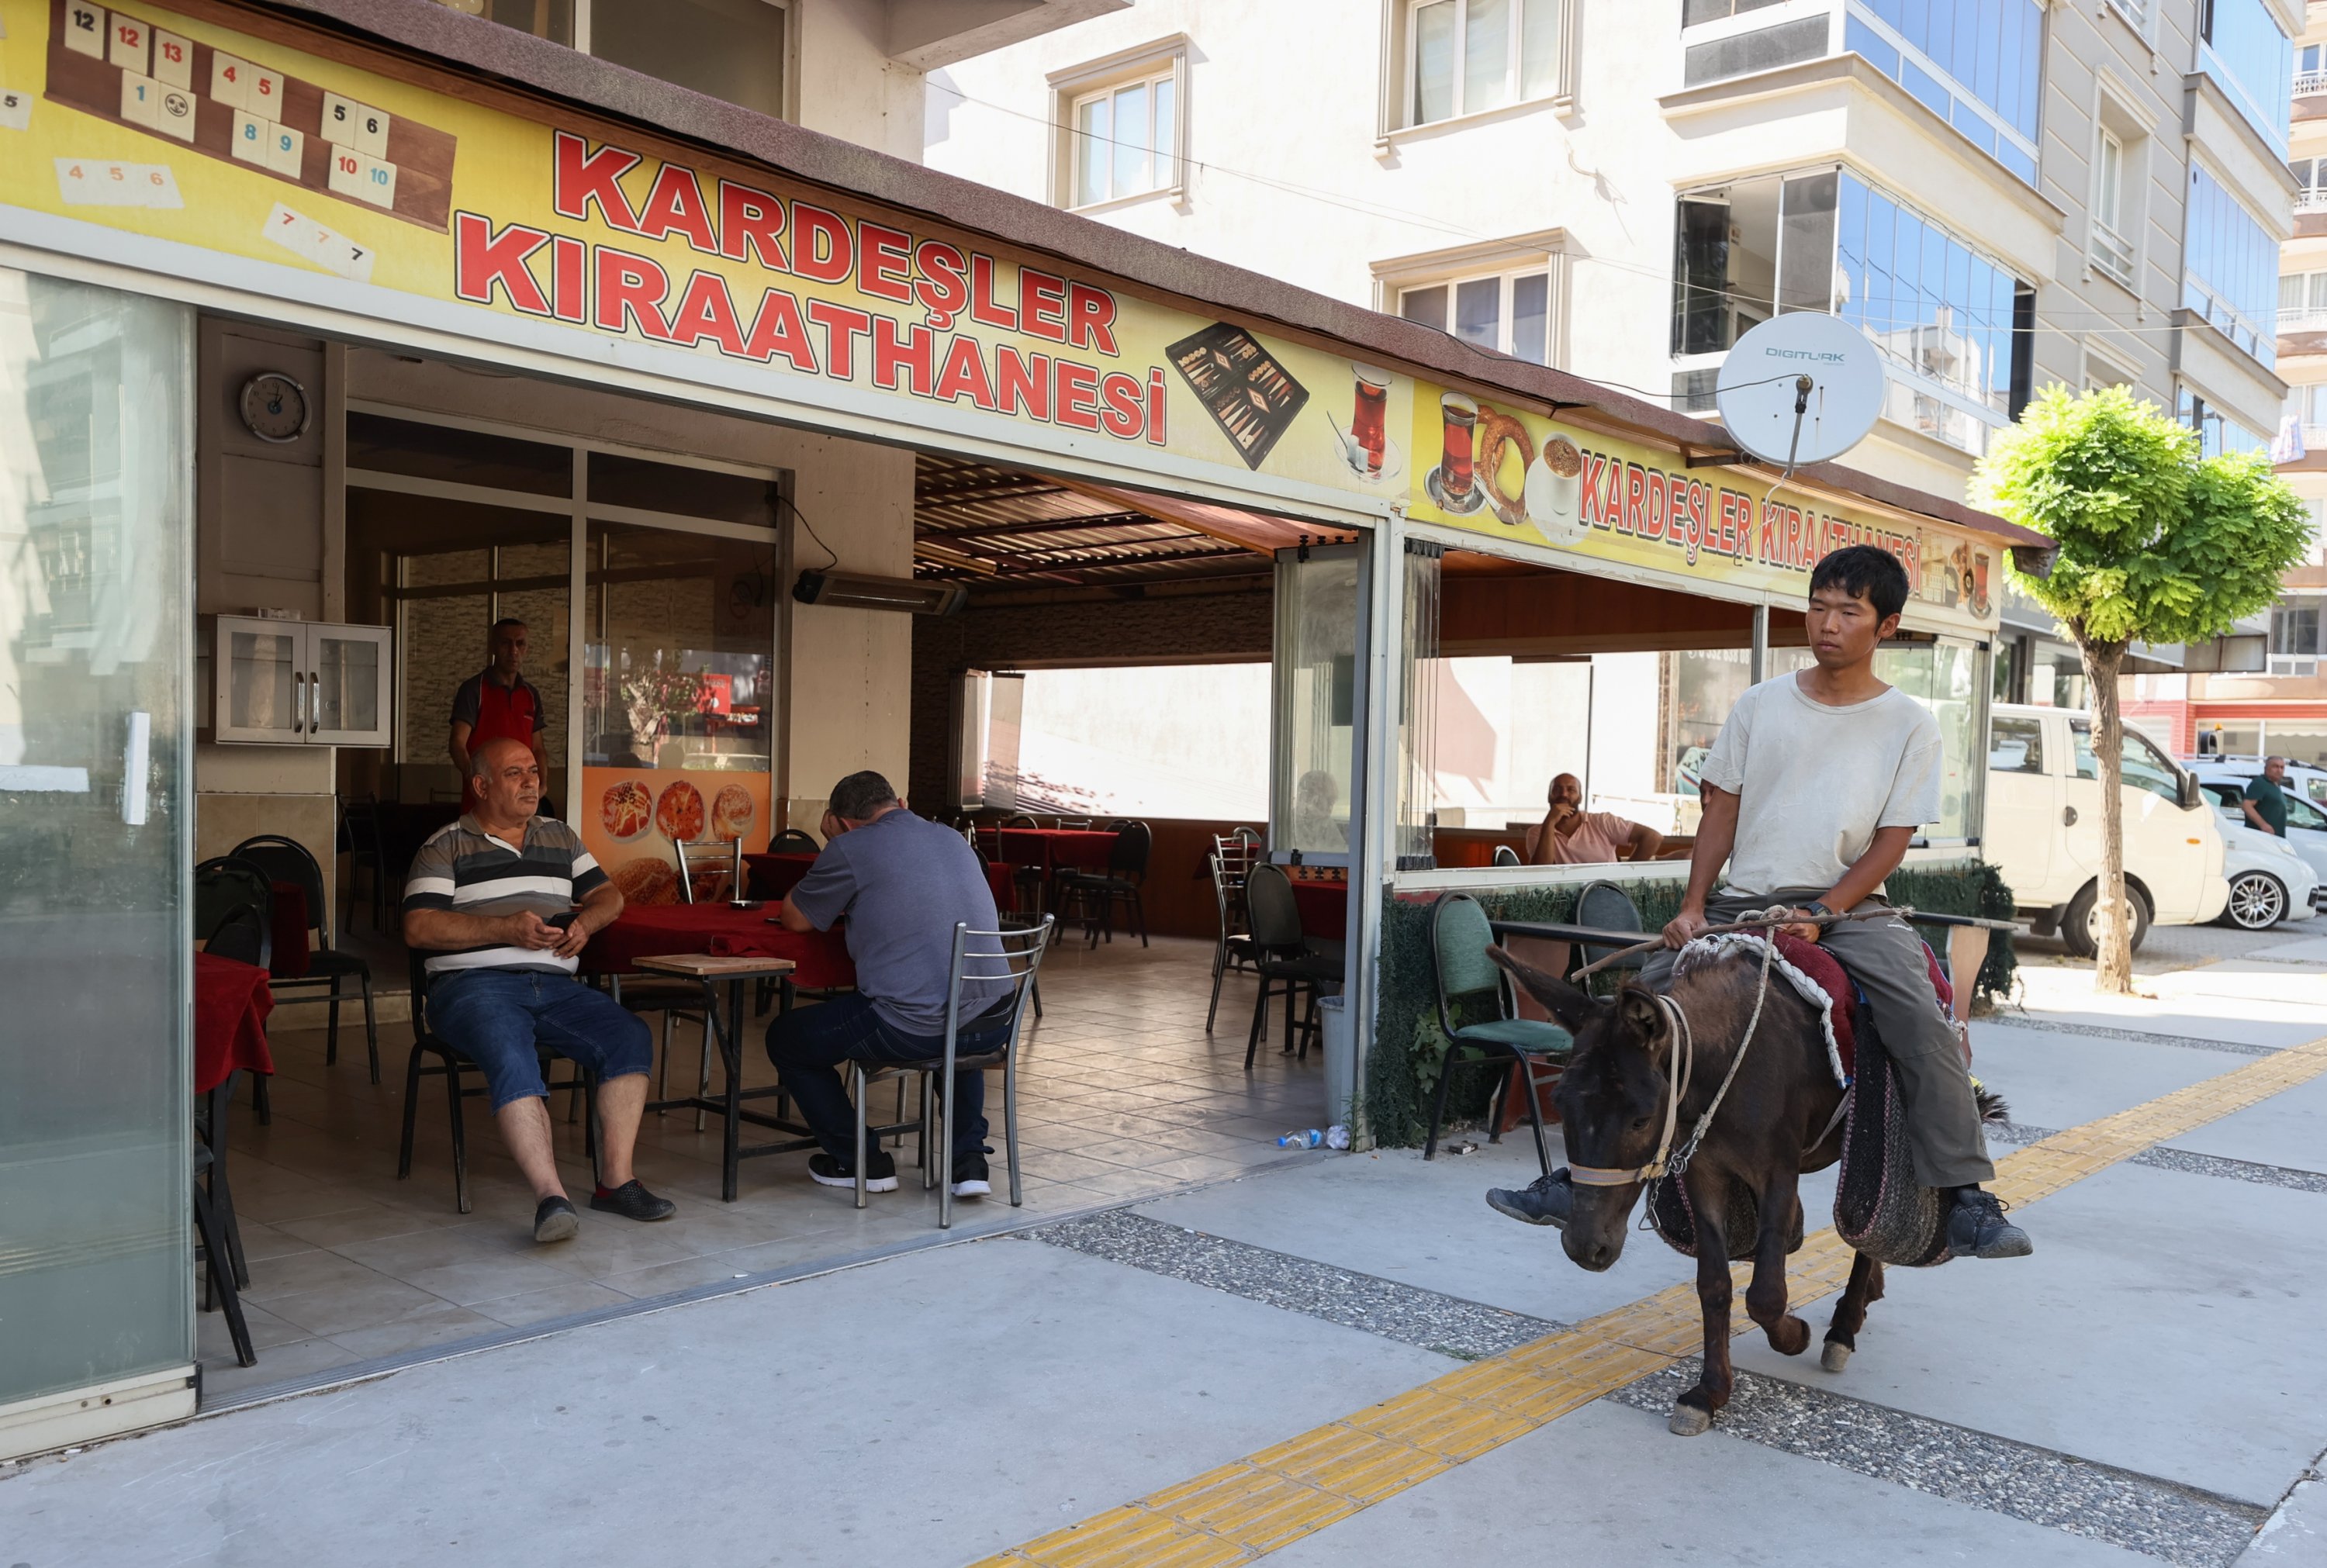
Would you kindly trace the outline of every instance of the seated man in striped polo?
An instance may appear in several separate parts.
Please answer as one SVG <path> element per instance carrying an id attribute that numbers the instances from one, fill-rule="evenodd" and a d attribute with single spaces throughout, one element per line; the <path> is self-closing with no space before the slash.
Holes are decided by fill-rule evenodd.
<path id="1" fill-rule="evenodd" d="M 557 1171 L 537 1043 L 597 1073 L 600 1180 L 590 1207 L 636 1220 L 666 1219 L 677 1206 L 650 1193 L 631 1171 L 652 1058 L 652 1037 L 645 1022 L 603 994 L 575 980 L 579 954 L 591 936 L 621 915 L 622 897 L 567 825 L 536 814 L 543 785 L 537 758 L 524 743 L 506 736 L 489 741 L 471 755 L 470 811 L 430 837 L 415 856 L 404 897 L 403 935 L 407 947 L 427 950 L 428 1017 L 433 1031 L 483 1069 L 503 1140 L 537 1199 L 533 1233 L 537 1243 L 570 1239 L 580 1225 Z"/>

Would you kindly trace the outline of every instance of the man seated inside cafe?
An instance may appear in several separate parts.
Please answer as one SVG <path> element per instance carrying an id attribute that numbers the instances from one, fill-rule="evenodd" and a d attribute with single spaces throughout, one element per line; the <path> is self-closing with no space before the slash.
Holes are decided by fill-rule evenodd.
<path id="1" fill-rule="evenodd" d="M 644 1021 L 575 977 L 583 947 L 622 911 L 622 896 L 567 825 L 536 814 L 543 785 L 537 758 L 520 740 L 504 735 L 483 742 L 471 756 L 467 814 L 431 835 L 416 854 L 404 896 L 403 936 L 407 947 L 425 950 L 429 1029 L 481 1069 L 503 1140 L 537 1199 L 533 1235 L 538 1243 L 575 1237 L 580 1220 L 557 1172 L 538 1045 L 596 1074 L 599 1179 L 589 1207 L 641 1222 L 667 1218 L 677 1206 L 648 1190 L 633 1173 L 632 1158 L 652 1060 L 652 1035 Z"/>
<path id="2" fill-rule="evenodd" d="M 1663 837 L 1658 831 L 1608 812 L 1587 812 L 1583 809 L 1583 786 L 1576 775 L 1563 772 L 1550 780 L 1547 814 L 1542 823 L 1529 828 L 1528 835 L 1528 863 L 1536 865 L 1610 863 L 1627 859 L 1637 862 L 1653 859 L 1662 848 Z"/>
<path id="3" fill-rule="evenodd" d="M 836 783 L 821 824 L 827 845 L 781 905 L 780 921 L 792 931 L 827 930 L 843 918 L 858 986 L 854 993 L 779 1015 L 767 1030 L 767 1053 L 822 1149 L 809 1159 L 809 1176 L 820 1185 L 855 1185 L 855 1111 L 838 1069 L 845 1062 L 876 1064 L 942 1058 L 956 924 L 984 933 L 998 930 L 998 915 L 983 863 L 958 832 L 907 810 L 883 776 L 867 770 Z M 990 1193 L 982 1070 L 957 1072 L 952 1088 L 952 1192 L 958 1198 Z M 1007 1014 L 981 1016 L 1012 990 L 1007 980 L 963 981 L 956 1052 L 966 1057 L 998 1049 L 1007 1037 Z M 893 1156 L 868 1145 L 866 1185 L 871 1191 L 893 1191 L 898 1185 Z M 973 940 L 972 952 L 999 953 L 997 943 Z"/>
<path id="4" fill-rule="evenodd" d="M 488 666 L 457 687 L 452 707 L 447 751 L 463 778 L 470 777 L 472 754 L 487 741 L 505 737 L 520 742 L 547 770 L 541 736 L 547 719 L 539 693 L 520 673 L 528 649 L 527 622 L 512 616 L 494 621 L 487 634 Z"/>

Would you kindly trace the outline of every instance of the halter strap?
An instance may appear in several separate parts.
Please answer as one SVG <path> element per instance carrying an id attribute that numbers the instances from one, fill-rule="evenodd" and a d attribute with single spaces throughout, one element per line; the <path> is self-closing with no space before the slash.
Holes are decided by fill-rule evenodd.
<path id="1" fill-rule="evenodd" d="M 1664 1176 L 1677 1132 L 1680 1103 L 1686 1096 L 1693 1072 L 1694 1050 L 1693 1030 L 1686 1012 L 1677 1001 L 1663 994 L 1651 994 L 1653 999 L 1665 1012 L 1675 1034 L 1676 1069 L 1668 1074 L 1668 1088 L 1662 1131 L 1656 1152 L 1649 1164 L 1631 1168 L 1600 1168 L 1571 1164 L 1569 1168 L 1572 1183 L 1582 1186 L 1617 1187 Z"/>

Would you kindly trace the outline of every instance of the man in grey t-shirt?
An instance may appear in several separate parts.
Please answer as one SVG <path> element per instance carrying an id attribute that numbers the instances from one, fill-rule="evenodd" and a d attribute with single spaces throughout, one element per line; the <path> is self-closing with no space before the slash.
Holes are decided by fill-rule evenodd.
<path id="1" fill-rule="evenodd" d="M 855 1115 L 837 1069 L 842 1062 L 916 1060 L 941 1056 L 951 984 L 951 951 L 957 923 L 985 933 L 998 929 L 998 915 L 983 863 L 959 833 L 911 814 L 879 773 L 863 770 L 835 785 L 823 824 L 828 843 L 781 907 L 780 920 L 790 930 L 828 929 L 843 916 L 858 983 L 855 993 L 780 1015 L 768 1027 L 767 1052 L 824 1151 L 810 1157 L 809 1174 L 820 1185 L 854 1186 Z M 981 1070 L 957 1072 L 954 1087 L 952 1190 L 958 1198 L 989 1193 Z M 980 1016 L 1011 992 L 1008 981 L 964 981 L 956 1051 L 967 1056 L 998 1047 L 1008 1022 Z M 897 1188 L 893 1158 L 868 1149 L 867 1189 L 884 1192 Z M 973 938 L 971 952 L 998 953 L 998 945 Z"/>
<path id="2" fill-rule="evenodd" d="M 1809 917 L 1881 907 L 1883 880 L 1900 865 L 1915 831 L 1940 817 L 1941 733 L 1926 709 L 1873 674 L 1874 654 L 1896 629 L 1910 587 L 1903 565 L 1881 547 L 1859 545 L 1826 555 L 1811 574 L 1807 626 L 1814 666 L 1752 686 L 1733 710 L 1702 770 L 1704 809 L 1681 908 L 1640 974 L 1643 984 L 1662 991 L 1679 949 L 1706 928 L 1777 905 Z M 1786 930 L 1829 948 L 1865 995 L 1902 1091 L 1917 1181 L 1948 1194 L 1949 1246 L 1981 1258 L 2027 1255 L 2033 1244 L 1981 1185 L 1994 1177 L 1955 1024 L 1939 1010 L 1920 938 L 1893 916 L 1822 926 L 1807 921 Z M 1564 1225 L 1573 1197 L 1565 1170 L 1521 1190 L 1491 1190 L 1490 1206 L 1528 1223 Z"/>

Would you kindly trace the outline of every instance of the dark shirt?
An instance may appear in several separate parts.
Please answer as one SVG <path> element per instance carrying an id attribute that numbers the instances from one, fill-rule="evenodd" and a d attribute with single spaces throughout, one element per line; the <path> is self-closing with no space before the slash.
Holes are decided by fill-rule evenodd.
<path id="1" fill-rule="evenodd" d="M 856 967 L 857 987 L 884 1021 L 908 1035 L 943 1036 L 951 983 L 951 955 L 956 924 L 965 922 L 973 932 L 995 932 L 1000 923 L 985 865 L 958 832 L 900 808 L 831 840 L 789 896 L 789 903 L 820 930 L 846 916 L 846 945 Z M 1008 981 L 974 978 L 962 983 L 960 1019 L 965 1025 L 1008 992 Z M 999 953 L 997 942 L 971 938 L 972 953 Z M 998 963 L 973 966 L 998 970 Z"/>
<path id="2" fill-rule="evenodd" d="M 2280 786 L 2265 775 L 2257 775 L 2246 784 L 2243 793 L 2244 799 L 2253 803 L 2257 811 L 2270 826 L 2272 833 L 2283 838 L 2286 836 L 2288 815 L 2285 795 Z"/>
<path id="3" fill-rule="evenodd" d="M 489 668 L 468 679 L 456 690 L 450 722 L 472 726 L 467 746 L 472 756 L 489 741 L 497 738 L 515 738 L 531 749 L 536 745 L 535 738 L 547 723 L 537 690 L 519 674 L 509 687 L 500 686 Z"/>

